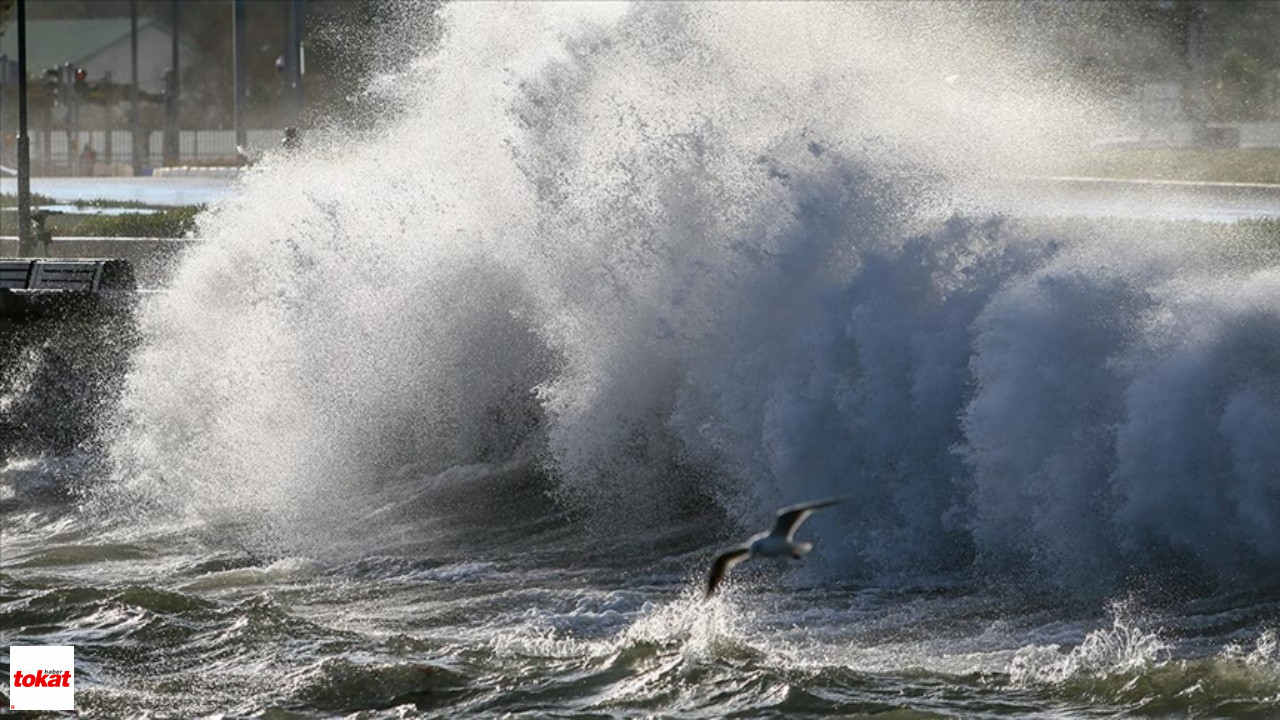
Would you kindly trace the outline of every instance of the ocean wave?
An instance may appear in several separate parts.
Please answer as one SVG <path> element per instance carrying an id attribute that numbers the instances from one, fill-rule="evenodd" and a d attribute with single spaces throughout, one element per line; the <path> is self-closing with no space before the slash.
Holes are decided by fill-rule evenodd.
<path id="1" fill-rule="evenodd" d="M 182 257 L 170 287 L 140 309 L 140 344 L 105 435 L 114 473 L 98 490 L 120 510 L 238 528 L 234 541 L 269 556 L 377 552 L 399 536 L 409 548 L 439 539 L 465 553 L 480 524 L 428 493 L 387 496 L 388 488 L 449 486 L 451 468 L 482 468 L 468 498 L 510 492 L 511 484 L 485 485 L 486 469 L 526 458 L 530 485 L 549 482 L 558 509 L 522 500 L 529 516 L 567 511 L 628 547 L 676 514 L 716 516 L 753 528 L 790 500 L 842 494 L 847 502 L 805 525 L 818 544 L 809 572 L 821 579 L 903 581 L 956 571 L 1102 597 L 1134 578 L 1180 572 L 1204 581 L 1265 577 L 1280 561 L 1278 501 L 1280 281 L 1273 254 L 1238 230 L 1152 224 L 1049 224 L 952 213 L 964 186 L 997 169 L 1001 143 L 1043 131 L 1042 98 L 1002 105 L 1000 143 L 961 97 L 933 108 L 917 64 L 931 49 L 876 54 L 894 25 L 858 7 L 791 9 L 759 27 L 720 7 L 522 8 L 512 15 L 466 4 L 446 9 L 443 40 L 405 75 L 394 119 L 356 142 L 320 132 L 308 153 L 269 160 L 245 177 L 234 197 L 199 220 L 200 244 Z M 830 28 L 867 41 L 841 40 L 840 62 L 779 66 L 759 28 Z M 886 116 L 882 96 L 900 91 L 922 117 Z M 505 522 L 522 517 L 508 506 L 490 513 Z M 795 41 L 801 55 L 831 48 Z"/>

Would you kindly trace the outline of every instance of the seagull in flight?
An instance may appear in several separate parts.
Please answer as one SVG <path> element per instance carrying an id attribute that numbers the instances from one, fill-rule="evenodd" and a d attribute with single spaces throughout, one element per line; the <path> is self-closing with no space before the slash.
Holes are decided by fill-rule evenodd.
<path id="1" fill-rule="evenodd" d="M 756 534 L 743 544 L 723 552 L 716 557 L 712 565 L 706 588 L 706 597 L 710 598 L 729 571 L 737 564 L 751 558 L 790 556 L 798 560 L 812 549 L 812 543 L 804 542 L 799 543 L 792 541 L 796 530 L 813 511 L 836 504 L 844 498 L 831 498 L 786 507 L 778 511 L 773 528 L 769 531 Z"/>

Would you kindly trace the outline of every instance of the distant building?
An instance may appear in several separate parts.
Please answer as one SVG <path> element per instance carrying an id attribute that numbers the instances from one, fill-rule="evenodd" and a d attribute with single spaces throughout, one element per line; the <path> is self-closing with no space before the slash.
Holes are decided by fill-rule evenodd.
<path id="1" fill-rule="evenodd" d="M 30 82 L 38 82 L 47 69 L 60 67 L 66 63 L 85 70 L 89 84 L 95 84 L 107 79 L 116 84 L 129 84 L 132 79 L 131 62 L 130 19 L 27 20 L 27 67 Z M 172 51 L 172 33 L 170 27 L 153 18 L 138 20 L 138 65 L 139 87 L 143 92 L 159 93 L 164 91 L 164 73 L 171 67 Z M 6 24 L 0 39 L 0 53 L 16 66 L 17 58 L 17 29 L 15 20 Z M 192 53 L 186 43 L 179 43 L 179 60 L 185 68 Z"/>

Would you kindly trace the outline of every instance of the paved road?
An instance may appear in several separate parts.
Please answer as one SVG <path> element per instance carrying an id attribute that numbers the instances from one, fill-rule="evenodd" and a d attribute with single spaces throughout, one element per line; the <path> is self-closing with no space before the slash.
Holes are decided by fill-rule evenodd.
<path id="1" fill-rule="evenodd" d="M 1034 178 L 1009 178 L 981 184 L 961 205 L 975 210 L 1037 216 L 1191 220 L 1230 222 L 1248 218 L 1280 218 L 1280 185 L 1205 183 L 1038 177 Z M 155 205 L 210 204 L 230 195 L 235 187 L 233 178 L 164 177 L 135 178 L 34 178 L 32 191 L 49 196 L 62 203 L 99 199 L 140 202 Z M 16 181 L 12 178 L 0 178 L 0 192 L 16 194 Z"/>

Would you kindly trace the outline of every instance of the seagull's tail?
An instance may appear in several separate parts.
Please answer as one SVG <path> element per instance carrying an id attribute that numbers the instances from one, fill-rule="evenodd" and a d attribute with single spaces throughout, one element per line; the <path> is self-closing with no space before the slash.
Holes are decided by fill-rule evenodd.
<path id="1" fill-rule="evenodd" d="M 793 558 L 798 559 L 811 551 L 813 547 L 812 543 L 807 542 L 793 543 L 790 544 L 790 552 Z"/>

